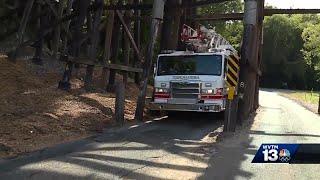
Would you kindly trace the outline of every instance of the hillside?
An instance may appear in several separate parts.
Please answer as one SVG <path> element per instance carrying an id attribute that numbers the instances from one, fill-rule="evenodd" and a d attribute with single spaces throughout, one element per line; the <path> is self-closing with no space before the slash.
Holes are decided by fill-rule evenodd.
<path id="1" fill-rule="evenodd" d="M 58 82 L 62 76 L 58 69 L 39 67 L 35 66 L 29 61 L 19 61 L 15 64 L 8 61 L 3 55 L 0 59 L 0 154 L 0 158 L 14 156 L 18 154 L 36 150 L 59 143 L 82 138 L 87 137 L 98 132 L 101 132 L 103 128 L 111 125 L 114 111 L 114 106 L 115 98 L 114 94 L 101 92 L 102 93 L 87 93 L 82 89 L 83 83 L 78 79 L 72 79 L 72 88 L 70 92 L 61 91 L 57 89 Z M 135 103 L 136 96 L 139 91 L 135 84 L 129 83 L 127 88 L 126 111 L 126 120 L 132 121 L 134 117 Z"/>

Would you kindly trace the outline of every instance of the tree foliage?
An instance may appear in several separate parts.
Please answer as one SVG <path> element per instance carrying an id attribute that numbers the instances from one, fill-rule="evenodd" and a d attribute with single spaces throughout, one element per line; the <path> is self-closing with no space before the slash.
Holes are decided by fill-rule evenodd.
<path id="1" fill-rule="evenodd" d="M 267 18 L 264 23 L 264 38 L 263 61 L 263 72 L 262 85 L 266 87 L 300 89 L 319 89 L 319 82 L 317 82 L 317 69 L 316 65 L 319 60 L 320 51 L 316 50 L 317 39 L 318 31 L 313 24 L 320 23 L 318 15 L 295 15 L 291 16 L 285 15 L 274 15 L 274 16 Z"/>
<path id="2" fill-rule="evenodd" d="M 319 86 L 320 80 L 320 29 L 320 24 L 312 25 L 314 24 L 309 24 L 304 30 L 302 34 L 302 37 L 305 43 L 302 51 L 305 59 L 306 60 L 307 74 L 308 82 L 315 82 L 317 86 Z M 312 88 L 313 83 L 307 85 Z M 320 87 L 315 87 L 318 88 Z"/>
<path id="3" fill-rule="evenodd" d="M 301 64 L 303 60 L 301 50 L 303 46 L 303 42 L 301 36 L 302 30 L 291 21 L 287 16 L 279 15 L 275 15 L 265 20 L 264 29 L 264 38 L 263 61 L 263 71 L 264 75 L 262 79 L 264 85 L 274 87 L 280 87 L 283 85 L 288 84 L 288 86 L 292 86 L 291 81 L 294 77 L 299 77 L 303 76 L 304 68 Z M 294 86 L 298 85 L 299 86 L 303 85 L 303 81 L 300 77 L 298 81 L 296 81 Z M 292 70 L 294 67 L 295 71 Z"/>

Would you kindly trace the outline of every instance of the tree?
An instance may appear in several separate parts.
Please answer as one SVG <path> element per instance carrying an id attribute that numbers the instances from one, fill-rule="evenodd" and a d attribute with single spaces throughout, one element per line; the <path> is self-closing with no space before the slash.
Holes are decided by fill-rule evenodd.
<path id="1" fill-rule="evenodd" d="M 264 38 L 263 61 L 263 71 L 262 86 L 269 87 L 277 88 L 281 88 L 287 84 L 290 88 L 304 88 L 305 70 L 303 58 L 301 51 L 303 44 L 303 40 L 301 36 L 303 30 L 289 16 L 285 15 L 275 15 L 269 18 L 266 18 L 264 26 Z"/>
<path id="2" fill-rule="evenodd" d="M 319 47 L 320 41 L 320 26 L 318 23 L 317 25 L 309 24 L 307 28 L 305 28 L 302 34 L 302 37 L 305 43 L 304 44 L 302 52 L 306 61 L 308 78 L 308 86 L 309 88 L 313 88 L 319 90 L 320 88 L 320 84 L 319 86 L 320 80 L 320 45 Z"/>

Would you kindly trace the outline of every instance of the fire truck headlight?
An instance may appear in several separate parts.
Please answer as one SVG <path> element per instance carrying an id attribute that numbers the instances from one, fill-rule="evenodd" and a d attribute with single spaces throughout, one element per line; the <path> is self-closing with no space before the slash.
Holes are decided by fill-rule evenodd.
<path id="1" fill-rule="evenodd" d="M 167 93 L 170 91 L 168 89 L 162 88 L 156 88 L 155 91 L 157 93 Z"/>
<path id="2" fill-rule="evenodd" d="M 165 83 L 161 83 L 161 88 L 166 88 L 167 86 L 167 84 Z"/>
<path id="3" fill-rule="evenodd" d="M 210 83 L 205 83 L 205 87 L 212 87 L 212 84 Z"/>
<path id="4" fill-rule="evenodd" d="M 206 89 L 208 90 L 202 90 L 202 94 L 213 94 L 215 92 L 211 89 Z"/>

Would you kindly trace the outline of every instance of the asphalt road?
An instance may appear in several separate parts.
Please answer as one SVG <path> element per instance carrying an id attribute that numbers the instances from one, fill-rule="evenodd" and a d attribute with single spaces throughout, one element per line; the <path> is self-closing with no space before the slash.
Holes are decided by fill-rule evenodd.
<path id="1" fill-rule="evenodd" d="M 261 91 L 261 107 L 253 121 L 249 121 L 234 134 L 219 138 L 222 142 L 216 142 L 216 136 L 220 133 L 223 122 L 221 118 L 207 114 L 183 113 L 175 117 L 159 119 L 135 126 L 110 130 L 98 137 L 60 146 L 29 155 L 20 159 L 16 159 L 9 161 L 0 161 L 0 179 L 197 179 L 309 179 L 320 179 L 320 165 L 276 165 L 250 164 L 253 157 L 261 143 L 320 143 L 320 118 L 296 103 L 280 96 L 275 92 Z"/>
<path id="2" fill-rule="evenodd" d="M 274 90 L 260 91 L 260 109 L 254 119 L 254 122 L 251 123 L 234 137 L 225 139 L 218 147 L 218 153 L 208 162 L 209 166 L 206 171 L 201 177 L 201 179 L 260 179 L 258 180 L 268 179 L 272 180 L 277 179 L 293 180 L 294 179 L 320 179 L 320 165 L 300 165 L 278 164 L 252 164 L 251 162 L 257 150 L 262 143 L 270 144 L 277 143 L 320 143 L 320 117 L 301 106 L 293 101 L 278 95 Z"/>

